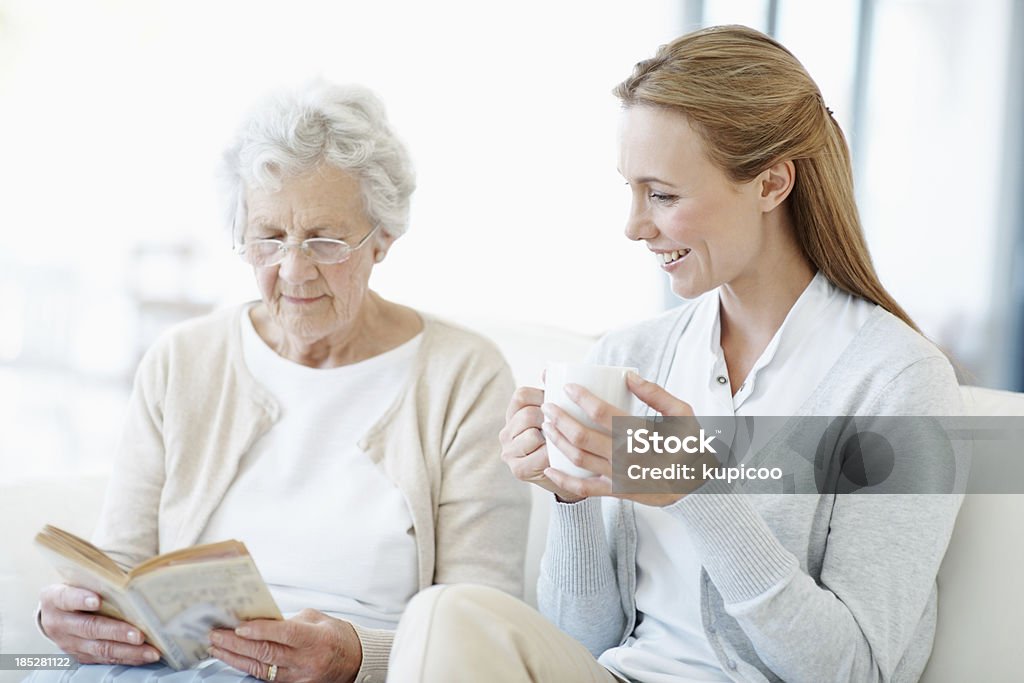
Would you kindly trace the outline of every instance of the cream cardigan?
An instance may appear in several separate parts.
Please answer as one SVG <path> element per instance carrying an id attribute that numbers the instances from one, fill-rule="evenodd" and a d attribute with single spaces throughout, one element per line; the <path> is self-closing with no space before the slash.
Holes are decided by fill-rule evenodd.
<path id="1" fill-rule="evenodd" d="M 473 582 L 492 586 L 521 597 L 529 505 L 528 489 L 515 480 L 500 459 L 497 435 L 514 385 L 510 372 L 497 347 L 480 336 L 424 315 L 425 328 L 411 378 L 395 403 L 358 441 L 359 446 L 401 490 L 409 507 L 416 539 L 420 589 L 439 583 Z M 234 479 L 239 459 L 278 418 L 278 405 L 248 372 L 241 354 L 240 307 L 231 307 L 176 326 L 156 342 L 140 362 L 113 473 L 93 540 L 126 567 L 157 554 L 193 545 Z M 363 662 L 357 680 L 384 680 L 393 632 L 356 627 L 363 649 Z M 282 523 L 301 524 L 303 520 L 287 520 L 288 510 L 281 510 Z M 359 523 L 357 518 L 338 523 Z"/>

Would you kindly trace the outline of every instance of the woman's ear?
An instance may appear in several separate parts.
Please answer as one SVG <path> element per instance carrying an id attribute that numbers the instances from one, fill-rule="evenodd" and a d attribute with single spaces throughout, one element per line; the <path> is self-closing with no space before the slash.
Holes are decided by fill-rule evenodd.
<path id="1" fill-rule="evenodd" d="M 795 165 L 790 159 L 778 162 L 761 173 L 758 179 L 760 186 L 760 196 L 761 210 L 765 213 L 772 211 L 786 199 L 795 185 L 796 175 Z"/>
<path id="2" fill-rule="evenodd" d="M 373 257 L 374 263 L 379 263 L 383 261 L 392 244 L 395 240 L 395 237 L 385 232 L 381 232 L 379 238 L 374 243 L 373 250 Z"/>

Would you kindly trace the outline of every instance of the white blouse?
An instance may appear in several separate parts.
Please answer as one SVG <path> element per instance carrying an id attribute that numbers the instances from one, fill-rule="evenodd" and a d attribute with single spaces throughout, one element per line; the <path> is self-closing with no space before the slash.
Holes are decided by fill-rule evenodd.
<path id="1" fill-rule="evenodd" d="M 416 549 L 411 517 L 402 494 L 357 446 L 357 442 L 385 413 L 408 382 L 421 335 L 388 352 L 354 364 L 328 369 L 313 369 L 280 357 L 257 335 L 246 309 L 242 314 L 243 359 L 251 372 L 279 403 L 281 418 L 243 456 L 235 479 L 199 539 L 202 543 L 234 538 L 244 541 L 283 614 L 287 617 L 307 607 L 372 628 L 393 628 L 418 586 Z"/>

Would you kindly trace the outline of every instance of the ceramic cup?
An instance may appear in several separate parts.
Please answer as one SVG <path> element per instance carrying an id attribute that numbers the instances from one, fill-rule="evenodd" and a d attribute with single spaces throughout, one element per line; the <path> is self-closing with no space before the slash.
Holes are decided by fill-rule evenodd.
<path id="1" fill-rule="evenodd" d="M 606 366 L 581 363 L 552 363 L 547 364 L 545 372 L 545 401 L 557 405 L 583 424 L 591 428 L 597 428 L 583 412 L 581 408 L 564 393 L 564 385 L 572 383 L 584 387 L 603 400 L 629 413 L 633 397 L 626 384 L 626 377 L 629 372 L 637 372 L 636 368 L 628 367 Z M 550 466 L 563 472 L 582 478 L 592 477 L 596 474 L 577 466 L 549 440 L 547 444 L 547 451 Z"/>

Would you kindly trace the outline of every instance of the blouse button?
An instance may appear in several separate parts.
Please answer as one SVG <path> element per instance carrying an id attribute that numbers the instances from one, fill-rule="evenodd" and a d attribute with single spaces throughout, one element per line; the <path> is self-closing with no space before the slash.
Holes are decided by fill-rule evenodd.
<path id="1" fill-rule="evenodd" d="M 725 376 L 719 375 L 716 379 L 719 384 L 722 385 L 727 384 L 728 380 Z"/>
<path id="2" fill-rule="evenodd" d="M 734 660 L 730 659 L 729 661 L 728 659 L 727 665 L 729 669 L 735 671 L 737 668 L 737 664 Z"/>

